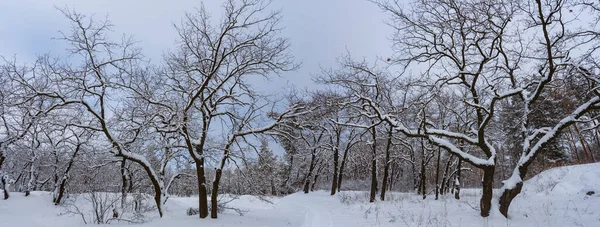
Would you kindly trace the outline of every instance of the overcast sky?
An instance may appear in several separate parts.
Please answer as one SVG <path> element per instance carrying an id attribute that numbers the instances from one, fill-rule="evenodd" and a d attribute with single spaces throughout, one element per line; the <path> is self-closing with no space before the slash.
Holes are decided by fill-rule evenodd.
<path id="1" fill-rule="evenodd" d="M 193 10 L 203 2 L 210 12 L 219 12 L 223 0 L 182 0 L 174 1 L 152 0 L 43 0 L 0 0 L 0 55 L 9 56 L 16 54 L 18 60 L 25 61 L 33 60 L 36 55 L 44 53 L 62 54 L 64 47 L 60 41 L 51 39 L 59 36 L 58 30 L 65 30 L 69 28 L 68 22 L 55 7 L 69 7 L 87 15 L 94 15 L 101 18 L 105 16 L 114 24 L 114 31 L 119 34 L 133 35 L 143 49 L 143 53 L 154 62 L 159 62 L 162 53 L 173 47 L 176 36 L 173 24 L 178 23 L 185 12 Z M 320 66 L 333 67 L 336 58 L 348 50 L 354 57 L 372 59 L 378 56 L 388 56 L 391 52 L 388 39 L 392 30 L 384 23 L 386 16 L 377 6 L 365 0 L 297 0 L 291 1 L 273 1 L 272 9 L 281 9 L 283 13 L 284 36 L 291 39 L 293 56 L 303 65 L 298 71 L 285 73 L 283 77 L 273 79 L 270 85 L 257 87 L 267 93 L 283 92 L 291 84 L 301 88 L 312 86 L 311 73 L 318 73 Z"/>

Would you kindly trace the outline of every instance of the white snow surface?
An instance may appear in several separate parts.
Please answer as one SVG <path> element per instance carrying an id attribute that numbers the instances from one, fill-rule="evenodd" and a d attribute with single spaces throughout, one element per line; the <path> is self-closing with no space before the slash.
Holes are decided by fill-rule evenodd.
<path id="1" fill-rule="evenodd" d="M 570 166 L 558 167 L 543 172 L 526 181 L 523 188 L 522 193 L 527 195 L 566 196 L 586 195 L 587 192 L 594 191 L 595 194 L 600 192 L 600 163 L 594 163 L 590 164 L 585 164 Z"/>
<path id="2" fill-rule="evenodd" d="M 308 194 L 298 193 L 280 198 L 271 197 L 272 204 L 251 196 L 243 196 L 228 205 L 248 211 L 242 216 L 230 210 L 220 215 L 218 219 L 200 219 L 195 216 L 186 216 L 186 210 L 190 207 L 197 207 L 198 198 L 174 197 L 170 198 L 165 207 L 165 217 L 159 219 L 154 211 L 147 214 L 146 222 L 142 224 L 132 224 L 124 222 L 114 222 L 102 226 L 144 226 L 153 227 L 166 226 L 189 227 L 229 227 L 283 227 L 287 226 L 302 227 L 351 227 L 374 226 L 388 227 L 397 226 L 560 226 L 600 226 L 600 163 L 550 169 L 525 182 L 523 193 L 516 197 L 509 210 L 509 219 L 504 218 L 497 210 L 497 199 L 500 195 L 498 190 L 494 191 L 494 206 L 489 218 L 481 218 L 478 211 L 480 189 L 462 189 L 461 200 L 455 200 L 452 195 L 442 195 L 439 200 L 434 200 L 434 195 L 429 195 L 424 201 L 420 196 L 413 193 L 402 193 L 388 192 L 386 201 L 368 202 L 368 192 L 341 192 L 334 196 L 324 191 L 312 192 Z M 98 226 L 83 224 L 80 217 L 72 215 L 58 215 L 64 212 L 64 207 L 51 205 L 51 192 L 33 192 L 31 196 L 25 198 L 23 193 L 12 193 L 8 200 L 0 200 L 0 227 L 31 227 L 58 226 L 62 227 L 81 226 Z M 590 191 L 595 191 L 594 195 L 585 195 Z"/>

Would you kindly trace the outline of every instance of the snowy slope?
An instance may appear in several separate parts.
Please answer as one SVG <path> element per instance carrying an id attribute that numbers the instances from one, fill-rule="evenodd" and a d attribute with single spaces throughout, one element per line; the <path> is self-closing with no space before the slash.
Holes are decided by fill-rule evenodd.
<path id="1" fill-rule="evenodd" d="M 533 195 L 537 194 L 542 195 L 563 196 L 568 195 L 585 195 L 588 191 L 593 191 L 596 193 L 600 193 L 600 163 L 594 163 L 590 164 L 586 164 L 554 168 L 543 172 L 525 182 L 523 190 L 523 194 Z"/>

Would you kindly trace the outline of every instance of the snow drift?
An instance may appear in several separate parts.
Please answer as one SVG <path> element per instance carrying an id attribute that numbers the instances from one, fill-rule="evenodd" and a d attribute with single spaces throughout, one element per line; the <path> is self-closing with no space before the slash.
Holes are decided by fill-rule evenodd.
<path id="1" fill-rule="evenodd" d="M 600 193 L 600 163 L 593 163 L 591 164 L 587 164 L 559 167 L 550 169 L 543 172 L 526 181 L 523 190 L 523 194 L 530 195 L 549 195 L 556 196 L 585 195 L 589 192 Z"/>

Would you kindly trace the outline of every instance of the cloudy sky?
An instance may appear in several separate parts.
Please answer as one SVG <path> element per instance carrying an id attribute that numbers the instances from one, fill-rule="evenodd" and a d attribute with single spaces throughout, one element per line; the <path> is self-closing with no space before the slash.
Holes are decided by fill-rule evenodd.
<path id="1" fill-rule="evenodd" d="M 159 62 L 162 54 L 173 46 L 176 35 L 173 24 L 178 23 L 185 12 L 193 10 L 203 2 L 210 12 L 219 12 L 223 0 L 182 0 L 174 1 L 152 0 L 35 0 L 0 0 L 0 55 L 9 56 L 16 55 L 18 60 L 27 61 L 34 59 L 36 55 L 43 53 L 61 54 L 65 47 L 60 41 L 51 39 L 59 36 L 58 30 L 67 30 L 69 26 L 67 21 L 55 7 L 69 7 L 87 15 L 94 15 L 101 18 L 105 16 L 114 24 L 114 31 L 118 34 L 133 35 L 143 49 L 144 54 L 155 62 Z M 301 88 L 313 86 L 310 74 L 319 72 L 320 67 L 333 67 L 336 58 L 348 50 L 354 57 L 372 59 L 378 56 L 386 57 L 391 54 L 389 38 L 391 30 L 384 22 L 387 17 L 377 6 L 365 0 L 297 0 L 291 1 L 273 1 L 272 9 L 281 9 L 283 13 L 284 36 L 291 39 L 292 53 L 302 66 L 299 70 L 285 74 L 280 78 L 274 78 L 269 86 L 260 86 L 265 92 L 272 93 L 284 92 L 291 85 Z"/>

